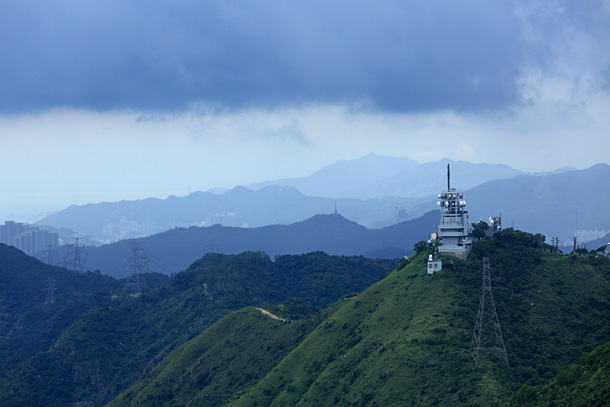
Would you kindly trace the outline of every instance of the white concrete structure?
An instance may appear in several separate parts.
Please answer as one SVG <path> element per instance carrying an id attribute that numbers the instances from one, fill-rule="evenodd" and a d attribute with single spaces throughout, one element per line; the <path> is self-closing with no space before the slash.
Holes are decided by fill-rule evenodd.
<path id="1" fill-rule="evenodd" d="M 442 271 L 442 262 L 441 260 L 433 259 L 433 255 L 429 255 L 428 261 L 427 264 L 427 274 L 431 275 L 438 271 Z"/>
<path id="2" fill-rule="evenodd" d="M 466 202 L 462 191 L 450 187 L 450 168 L 448 163 L 447 168 L 448 188 L 438 195 L 439 200 L 437 203 L 441 210 L 441 219 L 439 224 L 438 235 L 440 243 L 438 250 L 440 254 L 450 255 L 466 259 L 471 248 L 472 242 L 469 236 L 470 228 L 468 212 L 465 208 Z"/>

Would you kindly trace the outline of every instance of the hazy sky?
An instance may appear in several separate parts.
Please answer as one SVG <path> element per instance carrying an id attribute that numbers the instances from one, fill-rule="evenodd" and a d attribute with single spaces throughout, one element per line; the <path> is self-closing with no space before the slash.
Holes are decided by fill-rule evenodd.
<path id="1" fill-rule="evenodd" d="M 96 0 L 34 1 L 0 1 L 0 205 L 0 220 L 32 206 L 40 210 L 60 209 L 68 204 L 186 194 L 189 188 L 195 191 L 285 177 L 304 176 L 336 160 L 356 158 L 374 152 L 380 155 L 406 156 L 422 162 L 448 157 L 476 162 L 504 163 L 525 171 L 544 171 L 570 165 L 581 169 L 609 159 L 610 151 L 610 1 L 497 0 L 426 1 L 294 1 Z"/>

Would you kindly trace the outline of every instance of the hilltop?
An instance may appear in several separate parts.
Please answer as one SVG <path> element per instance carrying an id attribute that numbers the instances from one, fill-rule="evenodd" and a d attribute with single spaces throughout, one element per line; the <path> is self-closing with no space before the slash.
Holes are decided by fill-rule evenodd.
<path id="1" fill-rule="evenodd" d="M 304 324 L 318 323 L 316 327 L 302 328 L 298 334 L 290 334 L 285 323 L 264 316 L 251 309 L 241 311 L 222 323 L 224 331 L 205 331 L 171 355 L 146 378 L 114 401 L 111 406 L 148 405 L 153 400 L 175 401 L 178 406 L 205 399 L 213 405 L 242 406 L 314 405 L 318 406 L 459 405 L 489 405 L 498 400 L 507 400 L 524 385 L 542 385 L 579 359 L 580 355 L 609 341 L 610 331 L 610 261 L 602 256 L 559 255 L 540 252 L 534 235 L 508 229 L 495 237 L 476 244 L 467 261 L 444 257 L 445 270 L 433 275 L 426 275 L 427 251 L 415 255 L 382 280 L 356 295 L 344 297 L 322 314 L 314 313 Z M 490 258 L 494 298 L 506 344 L 511 369 L 493 358 L 477 369 L 470 354 L 470 345 L 481 287 L 482 257 Z M 244 367 L 231 383 L 226 378 L 241 363 L 252 358 L 265 359 L 260 370 Z M 281 352 L 265 343 L 275 332 L 285 341 Z M 222 338 L 230 338 L 249 345 L 243 348 Z M 218 391 L 218 398 L 209 401 L 212 388 Z M 213 354 L 220 344 L 228 353 Z M 288 336 L 294 339 L 294 344 L 285 350 Z M 242 327 L 253 327 L 252 336 Z M 236 361 L 226 365 L 222 360 Z"/>

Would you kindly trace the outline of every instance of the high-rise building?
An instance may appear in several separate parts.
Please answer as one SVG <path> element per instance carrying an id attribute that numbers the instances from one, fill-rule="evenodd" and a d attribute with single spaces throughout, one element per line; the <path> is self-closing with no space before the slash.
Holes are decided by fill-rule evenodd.
<path id="1" fill-rule="evenodd" d="M 57 247 L 59 243 L 59 237 L 57 233 L 49 232 L 27 224 L 10 221 L 5 221 L 5 225 L 0 225 L 0 243 L 14 246 L 29 255 L 33 255 L 44 251 L 49 247 Z"/>

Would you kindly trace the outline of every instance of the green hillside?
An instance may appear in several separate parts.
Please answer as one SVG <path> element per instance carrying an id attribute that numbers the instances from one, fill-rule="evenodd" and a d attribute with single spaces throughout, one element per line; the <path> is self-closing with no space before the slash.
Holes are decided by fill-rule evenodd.
<path id="1" fill-rule="evenodd" d="M 229 406 L 252 406 L 445 405 L 490 405 L 496 400 L 509 397 L 524 384 L 535 385 L 545 383 L 585 353 L 610 339 L 610 261 L 600 256 L 579 257 L 545 254 L 537 250 L 537 240 L 534 236 L 508 229 L 493 241 L 488 240 L 476 245 L 467 262 L 444 258 L 445 270 L 432 276 L 425 274 L 424 253 L 383 280 L 348 301 L 322 323 L 262 379 Z M 482 257 L 490 257 L 495 302 L 506 344 L 511 369 L 493 360 L 477 369 L 469 351 L 481 285 Z"/>
<path id="2" fill-rule="evenodd" d="M 567 370 L 563 371 L 549 384 L 542 386 L 534 387 L 524 386 L 512 399 L 509 405 L 538 407 L 547 406 L 561 406 L 584 407 L 606 406 L 610 405 L 610 342 L 598 347 L 592 352 L 584 355 L 577 364 L 571 365 Z"/>
<path id="3" fill-rule="evenodd" d="M 313 305 L 326 306 L 343 294 L 361 290 L 384 277 L 396 264 L 392 262 L 371 260 L 360 257 L 346 257 L 329 256 L 321 252 L 298 256 L 282 256 L 273 261 L 263 253 L 245 253 L 233 256 L 210 254 L 195 263 L 186 271 L 179 273 L 165 283 L 148 291 L 137 298 L 111 300 L 111 296 L 79 317 L 48 345 L 0 378 L 0 406 L 30 405 L 63 406 L 70 403 L 90 401 L 97 405 L 107 402 L 142 378 L 176 347 L 191 339 L 222 317 L 238 309 L 252 305 L 279 304 L 286 298 L 297 296 L 305 298 Z"/>
<path id="4" fill-rule="evenodd" d="M 0 377 L 18 364 L 39 352 L 48 350 L 61 332 L 69 326 L 89 308 L 110 302 L 111 293 L 120 293 L 125 283 L 93 272 L 83 273 L 75 273 L 62 268 L 49 266 L 25 254 L 14 247 L 0 244 L 0 347 Z M 49 283 L 54 289 L 50 299 Z"/>
<path id="5" fill-rule="evenodd" d="M 318 252 L 297 256 L 280 256 L 273 261 L 263 254 L 249 252 L 234 256 L 210 254 L 161 285 L 137 298 L 101 301 L 70 324 L 47 349 L 35 353 L 0 377 L 0 406 L 32 405 L 61 406 L 82 401 L 101 406 L 117 397 L 111 405 L 226 406 L 330 406 L 489 405 L 566 399 L 604 380 L 597 367 L 605 359 L 592 356 L 576 373 L 563 373 L 584 354 L 610 341 L 610 260 L 594 253 L 583 256 L 544 253 L 540 236 L 508 229 L 475 245 L 467 261 L 443 257 L 444 271 L 427 276 L 425 249 L 388 274 L 393 264 L 356 257 L 331 256 Z M 480 294 L 482 258 L 490 258 L 494 298 L 507 350 L 510 368 L 495 358 L 476 368 L 469 351 Z M 277 320 L 263 310 L 288 321 Z"/>
<path id="6" fill-rule="evenodd" d="M 306 305 L 302 300 L 288 300 L 279 308 L 274 310 L 277 314 L 266 315 L 258 308 L 250 307 L 228 315 L 173 352 L 162 362 L 143 380 L 108 405 L 113 407 L 126 406 L 167 406 L 200 405 L 209 407 L 222 405 L 234 394 L 239 392 L 261 378 L 300 341 L 316 327 L 327 313 Z"/>

